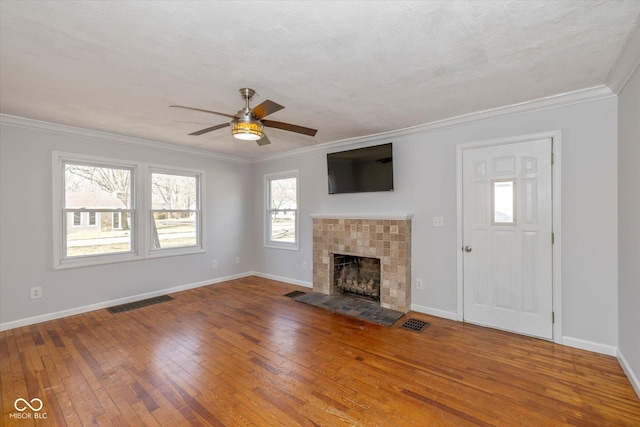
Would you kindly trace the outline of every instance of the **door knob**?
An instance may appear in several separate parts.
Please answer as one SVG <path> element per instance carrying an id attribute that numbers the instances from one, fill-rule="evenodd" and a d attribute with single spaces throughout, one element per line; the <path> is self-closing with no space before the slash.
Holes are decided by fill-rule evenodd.
<path id="1" fill-rule="evenodd" d="M 464 249 L 465 252 L 470 252 L 472 251 L 472 247 L 470 246 L 465 246 Z"/>

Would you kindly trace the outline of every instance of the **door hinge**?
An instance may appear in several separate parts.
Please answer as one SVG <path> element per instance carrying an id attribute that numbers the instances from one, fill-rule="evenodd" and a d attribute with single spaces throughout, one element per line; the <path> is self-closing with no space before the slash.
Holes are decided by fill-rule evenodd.
<path id="1" fill-rule="evenodd" d="M 553 152 L 551 154 L 551 165 L 554 165 L 555 161 L 555 156 Z"/>
<path id="2" fill-rule="evenodd" d="M 551 238 L 551 243 L 554 244 L 555 242 L 555 236 L 553 232 Z"/>
<path id="3" fill-rule="evenodd" d="M 555 312 L 552 312 L 552 324 L 556 323 L 555 322 Z"/>

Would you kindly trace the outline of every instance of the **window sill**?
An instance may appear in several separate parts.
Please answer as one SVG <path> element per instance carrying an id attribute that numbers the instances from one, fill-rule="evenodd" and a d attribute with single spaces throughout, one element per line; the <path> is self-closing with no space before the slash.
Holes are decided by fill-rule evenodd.
<path id="1" fill-rule="evenodd" d="M 85 267 L 109 264 L 117 263 L 140 260 L 144 258 L 134 253 L 127 253 L 125 254 L 121 254 L 104 256 L 73 258 L 59 260 L 54 263 L 53 270 L 60 270 Z"/>
<path id="2" fill-rule="evenodd" d="M 154 249 L 149 252 L 146 257 L 147 259 L 177 256 L 204 253 L 205 249 L 201 247 L 189 247 L 187 248 L 174 248 L 158 249 Z"/>
<path id="3" fill-rule="evenodd" d="M 266 248 L 279 249 L 295 251 L 299 251 L 299 244 L 297 243 L 284 243 L 268 242 L 264 245 Z"/>

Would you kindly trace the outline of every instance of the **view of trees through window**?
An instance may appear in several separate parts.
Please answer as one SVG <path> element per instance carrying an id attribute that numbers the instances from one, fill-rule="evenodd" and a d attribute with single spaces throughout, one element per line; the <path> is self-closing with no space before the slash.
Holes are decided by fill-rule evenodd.
<path id="1" fill-rule="evenodd" d="M 64 168 L 64 217 L 66 240 L 64 257 L 73 257 L 106 254 L 132 251 L 132 192 L 131 188 L 132 170 L 107 167 L 102 167 L 65 163 Z"/>
<path id="2" fill-rule="evenodd" d="M 297 177 L 290 177 L 281 179 L 269 179 L 269 227 L 268 240 L 272 242 L 295 243 L 296 239 L 297 192 Z"/>
<path id="3" fill-rule="evenodd" d="M 198 245 L 198 218 L 199 214 L 198 201 L 198 183 L 196 177 L 158 173 L 152 173 L 152 215 L 153 219 L 151 223 L 154 249 L 190 246 Z"/>

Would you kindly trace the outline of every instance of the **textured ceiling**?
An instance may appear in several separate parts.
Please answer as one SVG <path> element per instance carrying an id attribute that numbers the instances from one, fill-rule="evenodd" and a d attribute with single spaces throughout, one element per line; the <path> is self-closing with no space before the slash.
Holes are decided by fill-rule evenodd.
<path id="1" fill-rule="evenodd" d="M 317 144 L 400 129 L 478 111 L 604 84 L 640 16 L 640 1 L 467 1 L 297 2 L 51 1 L 0 1 L 0 113 L 182 145 L 250 159 L 255 159 Z M 319 129 L 316 138 L 267 128 L 272 145 L 262 147 L 232 138 L 227 127 L 198 137 L 186 134 L 229 120 L 223 117 L 167 107 L 178 104 L 235 114 L 244 104 L 237 89 L 250 86 L 259 93 L 252 106 L 269 98 L 287 107 L 268 118 Z"/>

